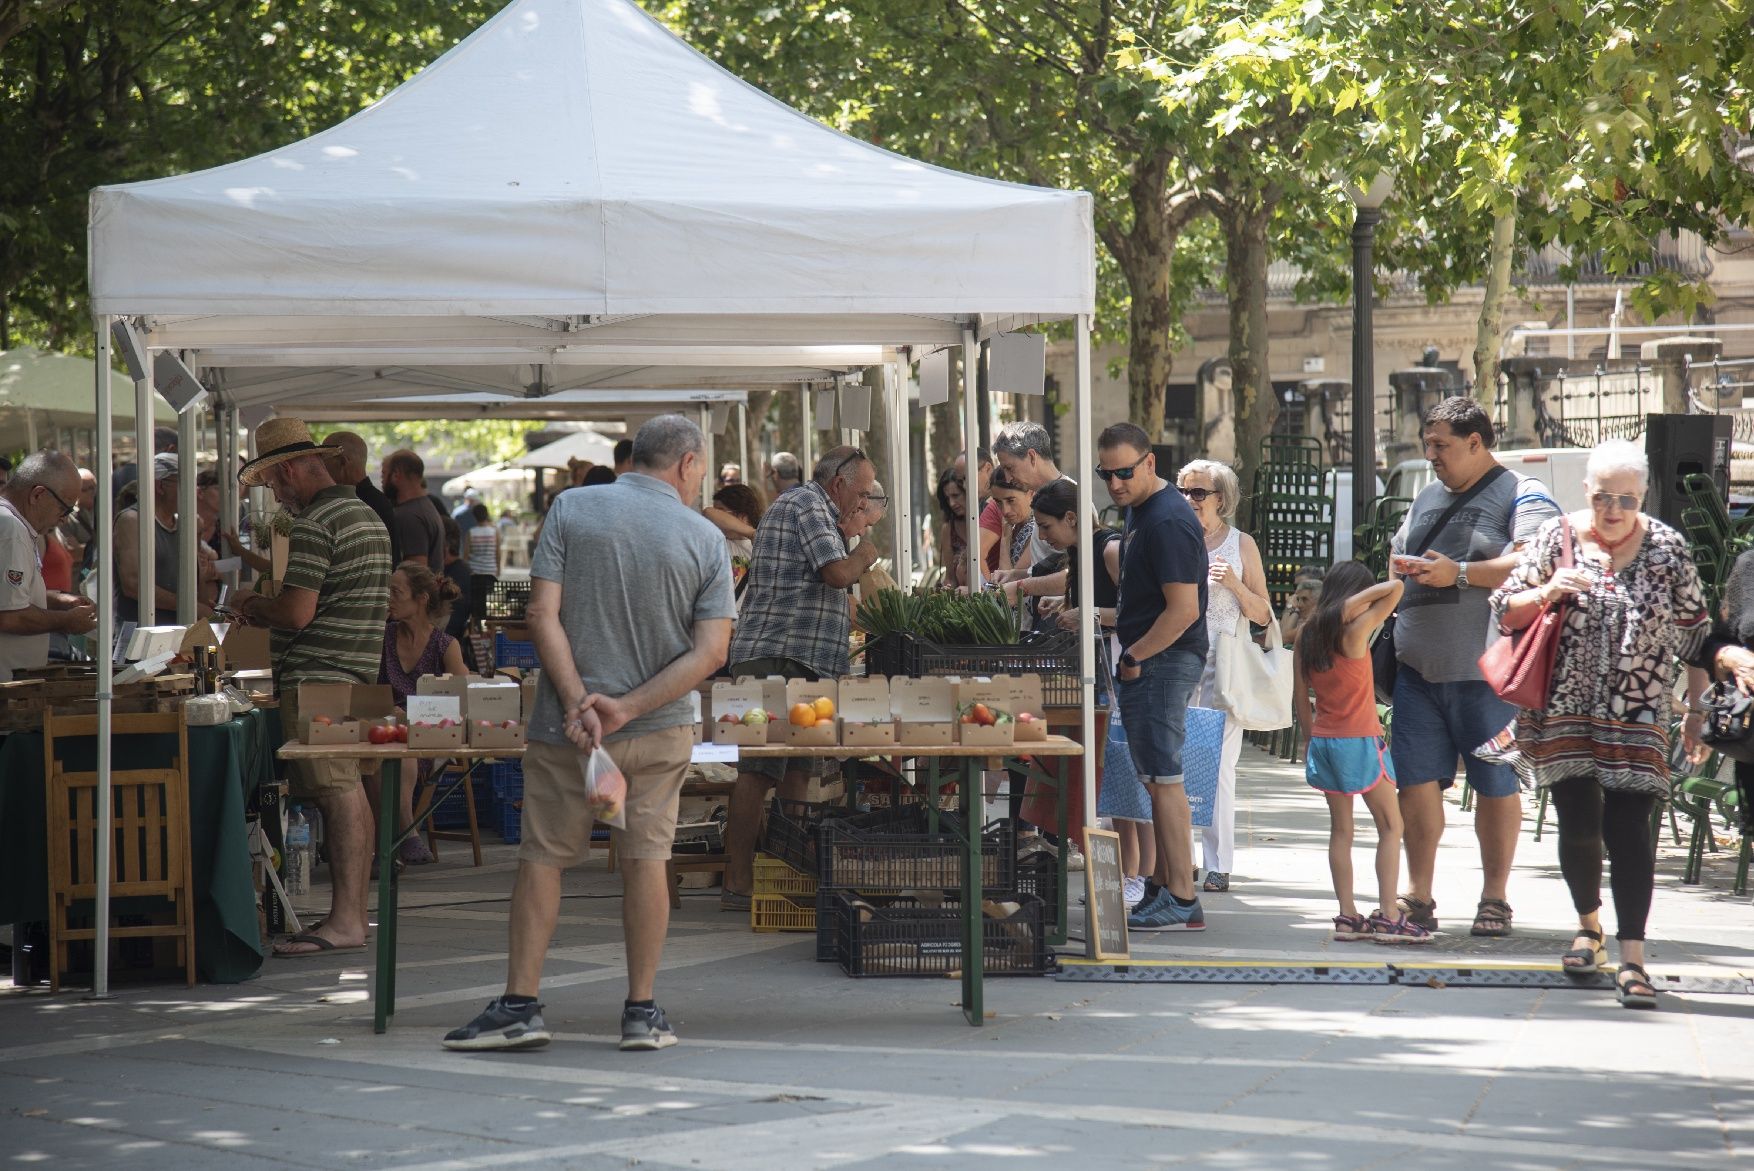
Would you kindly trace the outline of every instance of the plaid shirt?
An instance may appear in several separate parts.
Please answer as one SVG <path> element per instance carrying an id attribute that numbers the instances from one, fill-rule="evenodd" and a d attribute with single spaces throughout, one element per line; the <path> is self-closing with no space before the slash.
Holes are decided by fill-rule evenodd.
<path id="1" fill-rule="evenodd" d="M 847 590 L 831 587 L 821 579 L 822 567 L 849 556 L 846 542 L 837 525 L 839 511 L 819 484 L 809 482 L 777 498 L 763 516 L 756 533 L 747 586 L 729 656 L 731 664 L 768 656 L 795 659 L 823 677 L 840 677 L 849 671 L 850 610 Z"/>

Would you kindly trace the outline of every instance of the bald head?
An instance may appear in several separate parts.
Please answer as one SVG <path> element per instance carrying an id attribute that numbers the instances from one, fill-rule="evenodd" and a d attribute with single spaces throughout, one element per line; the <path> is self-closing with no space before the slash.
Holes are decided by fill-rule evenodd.
<path id="1" fill-rule="evenodd" d="M 355 485 L 368 477 L 368 449 L 365 440 L 357 434 L 349 431 L 335 431 L 326 436 L 325 442 L 339 449 L 325 456 L 325 460 L 331 475 L 338 484 Z"/>

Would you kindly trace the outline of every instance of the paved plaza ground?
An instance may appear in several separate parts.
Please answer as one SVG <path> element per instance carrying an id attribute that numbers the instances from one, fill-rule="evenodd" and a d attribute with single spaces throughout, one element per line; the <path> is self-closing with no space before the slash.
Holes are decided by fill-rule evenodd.
<path id="1" fill-rule="evenodd" d="M 1603 990 L 1404 986 L 1096 984 L 1022 978 L 989 980 L 985 1028 L 964 1025 L 952 980 L 852 980 L 813 959 L 812 936 L 753 934 L 707 895 L 691 894 L 675 919 L 659 990 L 683 1043 L 653 1055 L 614 1049 L 622 984 L 617 880 L 597 862 L 572 877 L 543 992 L 555 1044 L 533 1054 L 450 1054 L 437 1039 L 499 992 L 515 848 L 495 845 L 479 870 L 452 844 L 439 865 L 411 870 L 404 886 L 399 1011 L 387 1036 L 371 1034 L 367 952 L 268 963 L 259 979 L 235 987 L 127 986 L 105 1004 L 38 991 L 0 990 L 0 1163 L 10 1167 L 253 1168 L 696 1168 L 1166 1166 L 1213 1168 L 1716 1168 L 1754 1163 L 1754 996 L 1665 993 L 1658 1013 L 1626 1012 Z M 1231 893 L 1206 896 L 1209 930 L 1199 935 L 1135 936 L 1135 954 L 1151 958 L 1399 959 L 1407 949 L 1329 942 L 1324 805 L 1291 767 L 1244 749 L 1236 869 Z M 1423 959 L 1551 959 L 1567 946 L 1572 920 L 1550 833 L 1538 844 L 1525 832 L 1511 889 L 1517 931 L 1509 941 L 1474 941 L 1465 933 L 1478 889 L 1471 827 L 1452 801 L 1436 896 L 1446 932 Z M 1754 974 L 1754 902 L 1730 895 L 1730 855 L 1714 855 L 1700 887 L 1679 884 L 1683 853 L 1665 836 L 1650 936 L 1654 976 Z"/>

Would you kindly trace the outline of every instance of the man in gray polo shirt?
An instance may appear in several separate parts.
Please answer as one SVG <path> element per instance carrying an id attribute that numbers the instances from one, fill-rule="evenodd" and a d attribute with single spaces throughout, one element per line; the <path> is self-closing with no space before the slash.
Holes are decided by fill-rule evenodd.
<path id="1" fill-rule="evenodd" d="M 447 1049 L 535 1049 L 551 1040 L 536 1000 L 542 963 L 558 917 L 562 872 L 587 858 L 593 815 L 585 800 L 581 765 L 591 748 L 601 743 L 627 778 L 626 828 L 614 831 L 624 890 L 623 915 L 629 989 L 622 1019 L 622 1049 L 659 1049 L 675 1043 L 676 1036 L 652 995 L 670 912 L 665 866 L 670 859 L 682 780 L 692 758 L 694 716 L 687 695 L 725 662 L 735 610 L 727 549 L 717 528 L 682 502 L 697 497 L 705 472 L 704 437 L 694 422 L 669 414 L 642 425 L 633 442 L 632 471 L 611 484 L 573 489 L 555 498 L 533 559 L 528 621 L 543 669 L 524 762 L 523 839 L 512 900 L 507 990 L 467 1025 L 445 1035 Z"/>

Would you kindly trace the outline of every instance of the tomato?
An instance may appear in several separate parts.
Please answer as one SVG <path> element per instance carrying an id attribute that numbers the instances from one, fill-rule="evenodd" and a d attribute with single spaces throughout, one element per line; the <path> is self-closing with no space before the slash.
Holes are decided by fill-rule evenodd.
<path id="1" fill-rule="evenodd" d="M 974 716 L 971 714 L 966 714 L 961 717 L 961 723 L 965 725 L 972 725 L 976 723 Z"/>
<path id="2" fill-rule="evenodd" d="M 392 728 L 382 724 L 373 724 L 368 733 L 369 742 L 374 745 L 384 745 L 392 742 L 394 735 Z"/>
<path id="3" fill-rule="evenodd" d="M 800 702 L 792 706 L 789 715 L 790 723 L 795 726 L 805 728 L 814 727 L 818 722 L 818 717 L 816 709 L 813 704 Z"/>
<path id="4" fill-rule="evenodd" d="M 395 736 L 395 742 L 399 743 L 406 744 L 408 740 L 408 727 L 404 724 L 399 724 L 393 729 Z"/>
<path id="5" fill-rule="evenodd" d="M 992 726 L 994 722 L 994 717 L 989 707 L 983 703 L 975 703 L 970 712 L 974 723 L 983 726 Z"/>
<path id="6" fill-rule="evenodd" d="M 311 717 L 311 723 L 315 725 L 332 726 L 334 722 L 331 716 L 321 714 Z"/>

